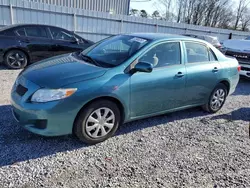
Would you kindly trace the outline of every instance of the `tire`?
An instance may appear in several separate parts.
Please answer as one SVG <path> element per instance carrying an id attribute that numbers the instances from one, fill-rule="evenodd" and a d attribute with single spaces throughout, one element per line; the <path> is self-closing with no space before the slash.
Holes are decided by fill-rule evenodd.
<path id="1" fill-rule="evenodd" d="M 227 94 L 228 96 L 228 91 L 226 86 L 224 84 L 220 83 L 219 83 L 212 92 L 207 103 L 206 104 L 202 106 L 203 110 L 204 110 L 210 113 L 215 113 L 219 111 L 223 106 L 226 100 Z M 215 102 L 216 101 L 218 102 Z"/>
<path id="2" fill-rule="evenodd" d="M 7 52 L 4 57 L 4 62 L 7 67 L 11 69 L 23 69 L 26 65 L 27 67 L 28 62 L 28 58 L 26 54 L 20 50 L 11 50 Z"/>
<path id="3" fill-rule="evenodd" d="M 107 100 L 99 100 L 94 102 L 87 106 L 86 107 L 86 108 L 81 111 L 76 120 L 74 126 L 74 132 L 77 137 L 82 141 L 89 144 L 95 144 L 103 141 L 114 135 L 121 122 L 121 115 L 120 111 L 118 107 L 114 102 Z M 98 112 L 100 112 L 99 118 L 98 116 Z M 104 117 L 107 112 L 106 117 Z M 114 119 L 111 118 L 114 116 Z M 105 132 L 103 130 L 104 128 Z M 111 120 L 108 119 L 113 119 Z"/>

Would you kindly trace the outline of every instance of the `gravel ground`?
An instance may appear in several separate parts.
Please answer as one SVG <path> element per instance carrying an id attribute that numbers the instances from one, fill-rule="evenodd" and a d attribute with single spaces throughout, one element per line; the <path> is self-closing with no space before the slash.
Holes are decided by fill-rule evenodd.
<path id="1" fill-rule="evenodd" d="M 250 140 L 249 136 L 250 116 L 250 82 L 246 81 L 240 82 L 235 93 L 229 97 L 224 107 L 219 113 L 212 115 L 205 113 L 198 108 L 193 109 L 147 119 L 123 125 L 115 136 L 104 142 L 93 146 L 84 145 L 72 136 L 48 138 L 35 135 L 19 127 L 12 117 L 9 96 L 11 87 L 19 71 L 4 70 L 0 70 L 1 95 L 0 102 L 0 187 L 21 187 L 25 188 L 42 187 L 125 187 L 204 187 L 208 188 L 223 187 L 250 187 Z"/>

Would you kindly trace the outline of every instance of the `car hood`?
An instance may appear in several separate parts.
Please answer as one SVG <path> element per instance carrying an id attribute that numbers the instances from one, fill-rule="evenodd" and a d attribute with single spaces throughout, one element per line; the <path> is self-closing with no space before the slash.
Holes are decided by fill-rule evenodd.
<path id="1" fill-rule="evenodd" d="M 227 40 L 223 42 L 223 47 L 227 49 L 227 50 L 241 52 L 246 53 L 250 53 L 250 40 L 241 40 L 233 39 L 231 40 Z"/>
<path id="2" fill-rule="evenodd" d="M 71 54 L 66 54 L 68 55 L 63 55 L 47 59 L 31 65 L 21 72 L 20 75 L 25 77 L 27 79 L 41 87 L 50 88 L 58 88 L 70 84 L 82 81 L 87 80 L 93 79 L 104 75 L 107 69 L 90 64 L 76 58 Z"/>

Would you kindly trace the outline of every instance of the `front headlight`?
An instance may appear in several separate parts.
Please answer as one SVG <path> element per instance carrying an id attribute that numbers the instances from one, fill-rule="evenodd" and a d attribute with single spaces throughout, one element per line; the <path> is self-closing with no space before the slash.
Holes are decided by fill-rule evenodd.
<path id="1" fill-rule="evenodd" d="M 70 88 L 68 89 L 41 89 L 35 92 L 32 96 L 31 101 L 34 102 L 41 102 L 39 103 L 53 101 L 63 99 L 68 97 L 75 93 L 77 89 L 75 88 Z"/>

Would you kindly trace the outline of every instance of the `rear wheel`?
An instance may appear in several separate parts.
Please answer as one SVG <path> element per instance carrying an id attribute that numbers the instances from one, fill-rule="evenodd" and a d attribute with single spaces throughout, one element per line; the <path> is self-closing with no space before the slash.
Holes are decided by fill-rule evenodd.
<path id="1" fill-rule="evenodd" d="M 209 100 L 206 104 L 202 106 L 204 110 L 211 113 L 215 113 L 220 110 L 223 106 L 226 100 L 227 94 L 228 94 L 227 87 L 223 84 L 221 83 L 217 85 L 211 94 L 209 98 Z"/>
<path id="2" fill-rule="evenodd" d="M 74 131 L 77 137 L 82 141 L 86 143 L 93 144 L 95 144 L 101 142 L 114 135 L 120 123 L 120 111 L 116 104 L 108 100 L 101 100 L 93 102 L 89 105 L 81 112 L 80 113 L 75 123 L 74 127 Z"/>
<path id="3" fill-rule="evenodd" d="M 24 68 L 27 64 L 28 63 L 28 59 L 25 53 L 19 50 L 11 50 L 5 54 L 4 58 L 4 62 L 7 66 L 8 67 L 12 69 L 20 69 Z"/>

